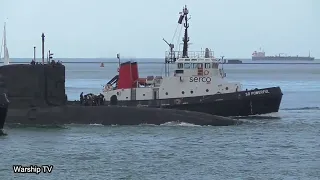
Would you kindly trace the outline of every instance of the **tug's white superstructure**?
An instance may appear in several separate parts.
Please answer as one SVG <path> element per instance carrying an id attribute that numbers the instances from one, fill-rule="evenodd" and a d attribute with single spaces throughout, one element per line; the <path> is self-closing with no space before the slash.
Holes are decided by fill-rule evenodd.
<path id="1" fill-rule="evenodd" d="M 188 52 L 188 43 L 189 39 L 187 30 L 189 26 L 188 22 L 189 18 L 187 16 L 189 12 L 185 6 L 177 23 L 182 24 L 183 20 L 185 29 L 183 41 L 183 51 L 173 51 L 174 46 L 166 42 L 170 46 L 170 51 L 166 52 L 165 62 L 166 70 L 166 77 L 156 76 L 149 76 L 145 78 L 139 78 L 138 70 L 138 66 L 136 62 L 128 62 L 120 64 L 119 71 L 119 75 L 117 75 L 104 87 L 104 97 L 106 101 L 110 101 L 112 97 L 116 98 L 119 101 L 137 101 L 146 100 L 169 99 L 205 96 L 217 94 L 237 92 L 241 90 L 241 85 L 238 83 L 230 83 L 225 80 L 226 75 L 220 62 L 215 59 L 212 52 L 207 47 L 205 51 L 195 52 Z M 168 64 L 175 64 L 174 72 L 170 74 Z M 120 62 L 120 58 L 118 54 L 118 58 Z"/>
<path id="2" fill-rule="evenodd" d="M 193 55 L 186 58 L 181 57 L 182 53 L 180 52 L 173 52 L 177 58 L 175 62 L 175 67 L 174 71 L 171 75 L 166 77 L 156 76 L 149 76 L 146 78 L 138 78 L 138 70 L 137 63 L 133 62 L 128 62 L 121 64 L 119 71 L 117 86 L 113 86 L 110 84 L 106 84 L 104 91 L 105 100 L 109 101 L 112 96 L 116 96 L 118 101 L 141 100 L 153 100 L 157 99 L 180 98 L 202 96 L 213 95 L 219 93 L 229 93 L 236 92 L 241 90 L 241 84 L 237 83 L 229 83 L 225 78 L 225 73 L 221 65 L 211 54 L 207 48 L 205 52 L 191 52 Z M 168 52 L 169 55 L 172 52 Z"/>
<path id="3" fill-rule="evenodd" d="M 188 21 L 188 9 L 184 7 L 177 24 L 183 24 L 184 28 L 183 47 L 182 51 L 174 51 L 174 45 L 165 41 L 169 45 L 170 49 L 165 56 L 165 76 L 149 76 L 145 78 L 139 78 L 138 65 L 136 62 L 130 62 L 120 63 L 120 58 L 118 54 L 119 64 L 118 74 L 108 82 L 103 91 L 104 99 L 107 105 L 134 106 L 158 107 L 194 111 L 222 116 L 245 116 L 259 114 L 264 114 L 274 112 L 278 112 L 282 97 L 282 93 L 280 87 L 272 87 L 260 89 L 248 90 L 242 90 L 241 84 L 236 82 L 228 82 L 226 79 L 226 74 L 223 69 L 224 60 L 217 60 L 214 56 L 213 52 L 207 48 L 203 51 L 197 52 L 188 52 L 188 41 L 189 43 L 188 30 L 189 26 Z"/>

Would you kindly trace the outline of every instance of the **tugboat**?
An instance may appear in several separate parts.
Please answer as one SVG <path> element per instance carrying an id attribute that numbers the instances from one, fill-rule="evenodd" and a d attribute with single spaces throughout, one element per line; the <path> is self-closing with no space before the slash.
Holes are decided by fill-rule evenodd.
<path id="1" fill-rule="evenodd" d="M 139 78 L 137 62 L 128 61 L 119 65 L 118 74 L 107 83 L 103 90 L 104 99 L 108 104 L 124 106 L 136 106 L 157 107 L 202 112 L 222 116 L 245 116 L 263 114 L 278 112 L 283 95 L 280 87 L 270 87 L 261 89 L 247 90 L 242 90 L 242 84 L 235 82 L 228 82 L 223 67 L 223 63 L 216 59 L 208 48 L 201 52 L 188 52 L 188 45 L 189 39 L 188 34 L 189 22 L 190 18 L 188 17 L 189 11 L 185 5 L 177 23 L 182 24 L 184 21 L 184 27 L 183 48 L 182 52 L 178 51 L 174 51 L 174 45 L 164 40 L 169 46 L 170 50 L 166 52 L 165 61 L 165 77 L 159 76 L 149 76 L 145 78 Z M 169 70 L 172 64 L 175 68 L 172 74 Z M 118 59 L 120 60 L 119 54 Z"/>

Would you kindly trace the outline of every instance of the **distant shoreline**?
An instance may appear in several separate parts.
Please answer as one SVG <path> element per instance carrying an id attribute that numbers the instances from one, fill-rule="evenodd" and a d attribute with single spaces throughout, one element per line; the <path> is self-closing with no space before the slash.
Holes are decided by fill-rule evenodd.
<path id="1" fill-rule="evenodd" d="M 92 58 L 68 58 L 58 57 L 54 57 L 55 60 L 60 60 L 75 61 L 75 60 L 80 62 L 89 60 L 102 61 L 106 61 L 110 60 L 113 61 L 117 61 L 119 60 L 115 57 L 110 57 Z M 121 60 L 139 60 L 143 61 L 148 60 L 155 60 L 164 61 L 165 58 L 153 58 L 155 57 L 148 58 L 142 57 L 144 58 L 134 57 L 122 57 Z M 232 58 L 224 57 L 225 60 L 235 60 L 248 61 L 252 61 L 252 58 Z M 10 58 L 11 60 L 15 60 L 18 62 L 26 60 L 30 60 L 30 62 L 33 58 L 34 57 L 31 57 L 27 58 Z M 315 58 L 312 62 L 320 62 L 320 59 Z M 42 61 L 42 58 L 36 58 L 37 61 Z M 218 59 L 221 57 L 215 57 Z M 284 60 L 279 60 L 282 61 L 286 61 Z M 46 62 L 46 57 L 45 60 Z M 267 61 L 269 60 L 264 60 Z M 262 61 L 264 61 L 263 59 Z M 299 61 L 298 59 L 297 61 Z M 292 60 L 291 62 L 293 62 Z"/>
<path id="2" fill-rule="evenodd" d="M 257 62 L 253 63 L 249 62 L 241 62 L 243 63 L 235 64 L 237 63 L 231 64 L 233 63 L 227 64 L 229 63 L 224 63 L 224 65 L 235 65 L 248 64 L 252 65 L 257 64 L 270 64 L 268 65 L 277 64 L 287 64 L 296 65 L 301 64 L 299 65 L 308 64 L 320 64 L 320 62 L 316 62 L 312 63 L 310 62 L 306 62 L 294 63 L 296 62 L 289 63 L 281 62 L 277 63 L 269 62 L 271 63 L 266 62 L 262 63 L 263 62 Z M 99 64 L 103 63 L 108 64 L 116 64 L 119 62 L 102 61 L 98 62 L 90 61 L 66 61 L 62 63 L 65 64 Z M 146 62 L 140 61 L 136 61 L 140 64 L 164 64 L 164 62 L 152 62 L 144 61 Z M 11 62 L 11 64 L 29 64 L 29 62 Z M 4 62 L 0 62 L 2 65 L 3 63 Z"/>

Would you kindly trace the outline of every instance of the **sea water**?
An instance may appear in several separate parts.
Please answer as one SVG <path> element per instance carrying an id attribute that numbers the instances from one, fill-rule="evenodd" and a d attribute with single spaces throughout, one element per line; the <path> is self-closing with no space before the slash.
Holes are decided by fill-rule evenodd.
<path id="1" fill-rule="evenodd" d="M 279 112 L 260 116 L 255 116 L 243 119 L 245 123 L 238 126 L 218 127 L 200 126 L 184 123 L 168 123 L 159 126 L 151 125 L 127 126 L 75 125 L 71 125 L 52 127 L 45 127 L 5 126 L 8 136 L 0 137 L 0 179 L 49 179 L 144 179 L 206 179 L 210 180 L 235 179 L 319 179 L 320 173 L 320 65 L 316 64 L 308 65 L 265 65 L 236 64 L 224 66 L 229 81 L 237 81 L 242 83 L 244 89 L 260 88 L 274 86 L 280 86 L 283 91 L 283 98 Z M 105 63 L 105 67 L 100 67 L 100 62 L 90 64 L 66 64 L 66 86 L 69 99 L 78 99 L 81 92 L 87 93 L 91 92 L 96 93 L 101 92 L 102 86 L 117 73 L 117 63 L 111 64 Z M 32 166 L 43 167 L 43 165 L 53 165 L 52 173 L 14 173 L 12 165 Z M 160 75 L 164 73 L 164 67 L 160 64 L 139 64 L 140 78 L 149 75 Z"/>

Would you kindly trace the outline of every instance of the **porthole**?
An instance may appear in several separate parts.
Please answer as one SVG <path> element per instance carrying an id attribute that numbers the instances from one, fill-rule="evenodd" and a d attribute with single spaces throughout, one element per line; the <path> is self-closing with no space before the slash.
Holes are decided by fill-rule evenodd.
<path id="1" fill-rule="evenodd" d="M 145 94 L 142 95 L 145 96 Z"/>
<path id="2" fill-rule="evenodd" d="M 193 94 L 193 91 L 191 89 L 190 93 Z"/>
<path id="3" fill-rule="evenodd" d="M 206 89 L 206 92 L 209 92 L 209 89 Z"/>
<path id="4" fill-rule="evenodd" d="M 168 92 L 164 93 L 167 95 L 168 95 Z"/>
<path id="5" fill-rule="evenodd" d="M 182 95 L 183 94 L 186 92 L 182 91 Z"/>
<path id="6" fill-rule="evenodd" d="M 227 90 L 228 90 L 228 87 L 224 88 Z"/>

